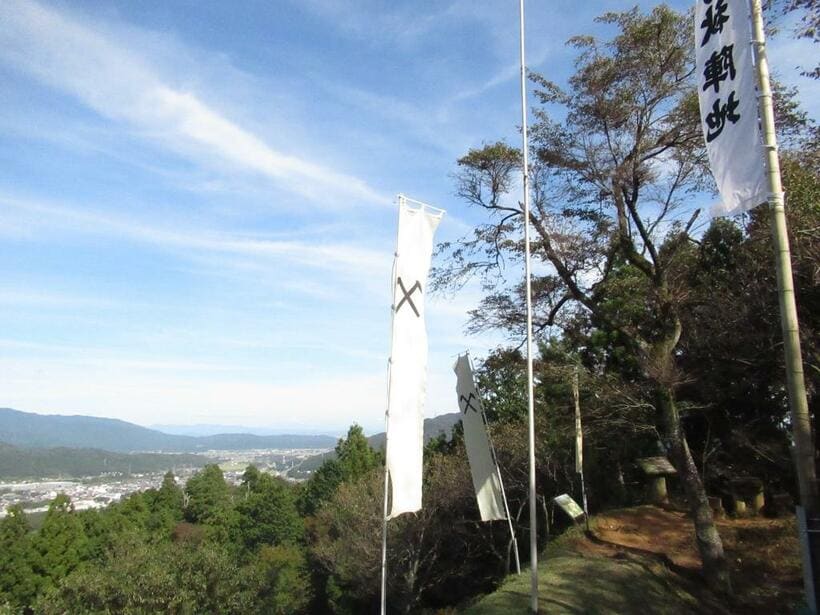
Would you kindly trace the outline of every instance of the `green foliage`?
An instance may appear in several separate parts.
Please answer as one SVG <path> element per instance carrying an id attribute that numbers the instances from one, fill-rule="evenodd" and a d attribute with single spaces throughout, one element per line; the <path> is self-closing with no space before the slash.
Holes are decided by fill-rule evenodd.
<path id="1" fill-rule="evenodd" d="M 110 473 L 119 473 L 123 474 L 155 472 L 174 466 L 201 467 L 207 462 L 207 457 L 187 454 L 135 453 L 131 454 L 117 453 L 95 449 L 49 448 L 23 448 L 0 443 L 0 478 L 9 479 L 41 478 L 48 477 L 84 477 Z"/>
<path id="2" fill-rule="evenodd" d="M 184 516 L 186 520 L 195 523 L 213 524 L 222 519 L 230 507 L 231 501 L 230 490 L 218 465 L 214 464 L 209 464 L 187 481 L 185 488 L 185 493 L 187 497 L 187 503 L 184 509 Z"/>
<path id="3" fill-rule="evenodd" d="M 155 490 L 151 489 L 144 492 L 143 496 L 147 503 L 150 514 L 146 520 L 146 529 L 149 533 L 167 536 L 174 526 L 183 519 L 184 492 L 177 484 L 173 473 L 167 472 L 159 489 Z"/>
<path id="4" fill-rule="evenodd" d="M 75 512 L 69 496 L 60 493 L 50 505 L 43 524 L 33 541 L 35 557 L 34 570 L 47 581 L 48 585 L 54 584 L 76 569 L 88 555 L 88 541 L 79 515 Z"/>
<path id="5" fill-rule="evenodd" d="M 40 580 L 33 570 L 33 552 L 31 546 L 31 529 L 25 514 L 20 506 L 12 506 L 7 509 L 7 514 L 0 522 L 0 582 L 0 606 L 5 602 L 11 607 L 19 608 L 30 603 L 39 591 Z"/>
<path id="6" fill-rule="evenodd" d="M 478 511 L 462 445 L 457 445 L 451 454 L 433 454 L 426 458 L 422 509 L 413 515 L 402 515 L 388 523 L 388 583 L 390 587 L 388 609 L 392 612 L 414 612 L 424 606 L 432 607 L 452 604 L 477 591 L 490 589 L 505 572 L 509 533 L 505 524 L 482 523 L 478 519 Z M 313 529 L 313 556 L 327 574 L 324 588 L 328 602 L 327 609 L 335 613 L 358 613 L 371 611 L 378 603 L 381 536 L 383 473 L 377 469 L 356 480 L 342 483 L 332 497 L 317 513 Z"/>
<path id="7" fill-rule="evenodd" d="M 505 422 L 519 420 L 527 415 L 527 369 L 525 359 L 519 349 L 497 349 L 484 360 L 476 372 L 478 388 L 482 395 L 483 406 L 488 420 Z"/>
<path id="8" fill-rule="evenodd" d="M 313 597 L 313 589 L 307 560 L 302 550 L 292 545 L 283 545 L 271 546 L 265 545 L 258 551 L 253 568 L 258 599 L 258 612 L 268 613 L 272 615 L 287 615 L 306 611 Z"/>
<path id="9" fill-rule="evenodd" d="M 324 502 L 328 501 L 342 481 L 343 477 L 341 466 L 336 459 L 327 459 L 314 473 L 304 486 L 300 494 L 299 505 L 301 513 L 308 516 L 315 514 Z"/>
<path id="10" fill-rule="evenodd" d="M 340 440 L 336 447 L 336 453 L 343 479 L 347 481 L 355 480 L 365 475 L 378 465 L 379 458 L 375 451 L 371 448 L 359 425 L 355 424 L 349 428 L 346 438 Z"/>
<path id="11" fill-rule="evenodd" d="M 366 474 L 380 464 L 380 456 L 370 446 L 360 426 L 354 424 L 349 428 L 347 437 L 339 440 L 336 447 L 336 457 L 325 461 L 305 485 L 300 497 L 300 509 L 304 515 L 314 515 L 324 503 L 328 501 L 342 482 L 354 480 Z"/>
<path id="12" fill-rule="evenodd" d="M 693 447 L 701 456 L 704 473 L 714 489 L 726 490 L 731 479 L 747 475 L 762 479 L 771 491 L 793 490 L 794 480 L 790 452 L 789 416 L 772 245 L 767 207 L 753 210 L 745 227 L 728 220 L 713 220 L 693 258 L 685 263 L 690 291 L 683 317 L 685 325 L 681 343 L 680 361 L 692 381 L 680 389 L 680 397 L 703 411 L 690 414 L 688 429 L 693 433 Z M 808 151 L 783 156 L 783 173 L 794 275 L 810 409 L 816 416 L 820 386 L 820 345 L 817 340 L 820 329 L 820 290 L 817 274 L 820 257 L 820 207 L 820 177 L 813 165 L 814 154 Z"/>
<path id="13" fill-rule="evenodd" d="M 132 614 L 154 612 L 187 614 L 202 613 L 255 612 L 254 590 L 249 579 L 234 562 L 225 548 L 213 544 L 191 545 L 166 543 L 153 545 L 126 537 L 113 548 L 103 566 L 81 569 L 63 579 L 59 586 L 47 594 L 38 604 L 36 610 L 47 615 L 82 612 L 111 612 Z"/>
<path id="14" fill-rule="evenodd" d="M 293 489 L 285 481 L 260 472 L 254 466 L 249 466 L 245 473 L 241 489 L 246 493 L 236 506 L 236 522 L 234 531 L 237 538 L 248 551 L 255 551 L 260 545 L 294 545 L 302 539 L 304 529 L 302 521 L 297 510 Z"/>

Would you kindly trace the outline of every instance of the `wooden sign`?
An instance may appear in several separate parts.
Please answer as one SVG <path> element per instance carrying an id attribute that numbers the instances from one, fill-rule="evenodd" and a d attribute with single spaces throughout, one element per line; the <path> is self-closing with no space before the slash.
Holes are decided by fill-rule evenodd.
<path id="1" fill-rule="evenodd" d="M 567 494 L 563 494 L 553 498 L 553 502 L 575 522 L 584 517 L 584 511 L 572 497 Z"/>

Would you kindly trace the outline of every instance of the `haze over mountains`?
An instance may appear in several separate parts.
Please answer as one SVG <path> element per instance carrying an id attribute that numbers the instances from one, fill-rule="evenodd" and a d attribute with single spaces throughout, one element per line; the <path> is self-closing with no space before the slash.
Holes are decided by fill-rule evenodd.
<path id="1" fill-rule="evenodd" d="M 191 452 L 227 449 L 237 450 L 262 449 L 330 448 L 336 444 L 337 438 L 325 435 L 283 434 L 263 436 L 259 435 L 230 433 L 205 436 L 193 436 L 169 434 L 136 425 L 122 420 L 75 415 L 45 415 L 23 412 L 7 408 L 0 408 L 0 442 L 20 447 L 58 447 L 102 449 L 117 452 L 159 451 L 166 452 Z"/>
<path id="2" fill-rule="evenodd" d="M 333 448 L 339 439 L 331 435 L 299 434 L 275 434 L 263 435 L 237 432 L 241 427 L 202 425 L 190 426 L 195 434 L 199 429 L 206 432 L 219 427 L 224 427 L 231 432 L 203 435 L 188 435 L 164 432 L 116 419 L 74 415 L 44 415 L 0 407 L 0 443 L 21 447 L 36 448 L 78 448 L 95 449 L 123 453 L 143 452 L 147 451 L 185 453 L 213 450 L 284 449 Z M 449 435 L 453 426 L 461 419 L 458 412 L 424 419 L 424 442 L 443 433 Z M 372 447 L 378 449 L 384 446 L 384 432 L 372 435 L 368 439 Z"/>
<path id="3" fill-rule="evenodd" d="M 193 437 L 227 434 L 248 434 L 260 436 L 279 435 L 325 435 L 333 437 L 337 437 L 343 432 L 330 429 L 318 433 L 316 429 L 282 429 L 258 427 L 252 427 L 240 425 L 208 424 L 202 423 L 198 424 L 152 424 L 147 427 L 167 434 L 176 435 L 195 436 Z"/>
<path id="4" fill-rule="evenodd" d="M 41 476 L 81 476 L 116 471 L 152 471 L 172 464 L 198 467 L 208 462 L 208 457 L 191 455 L 211 450 L 292 449 L 333 449 L 339 439 L 330 435 L 222 433 L 198 436 L 166 433 L 119 420 L 78 415 L 42 415 L 0 407 L 0 478 L 27 478 Z M 450 435 L 453 427 L 460 419 L 460 413 L 451 413 L 424 420 L 424 442 L 441 434 Z M 335 453 L 331 452 L 308 457 L 299 465 L 297 477 L 306 477 Z M 376 450 L 384 447 L 385 434 L 381 432 L 368 437 L 369 444 Z M 155 453 L 175 453 L 176 458 L 169 462 L 169 456 Z M 214 427 L 199 425 L 193 429 Z"/>

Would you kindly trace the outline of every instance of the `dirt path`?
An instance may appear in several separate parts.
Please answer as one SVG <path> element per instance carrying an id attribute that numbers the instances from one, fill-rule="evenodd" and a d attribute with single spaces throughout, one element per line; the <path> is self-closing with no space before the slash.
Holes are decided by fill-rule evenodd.
<path id="1" fill-rule="evenodd" d="M 650 506 L 642 506 L 604 513 L 594 518 L 592 535 L 586 537 L 579 531 L 570 532 L 548 547 L 539 564 L 539 594 L 543 612 L 554 614 L 600 613 L 605 614 L 653 613 L 673 615 L 696 613 L 778 614 L 794 613 L 803 594 L 795 527 L 792 520 L 756 518 L 720 520 L 719 528 L 732 569 L 735 596 L 732 600 L 718 599 L 706 590 L 700 577 L 700 560 L 695 546 L 692 524 L 684 513 Z M 503 613 L 527 613 L 529 603 L 529 575 L 524 571 L 521 577 L 511 577 L 501 588 L 464 611 L 472 615 L 493 615 Z"/>

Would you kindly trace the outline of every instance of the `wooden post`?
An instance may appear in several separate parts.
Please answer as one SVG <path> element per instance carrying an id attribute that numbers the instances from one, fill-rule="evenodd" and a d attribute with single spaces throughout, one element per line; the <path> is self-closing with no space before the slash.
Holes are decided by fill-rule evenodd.
<path id="1" fill-rule="evenodd" d="M 661 475 L 650 478 L 650 503 L 658 505 L 665 504 L 669 502 L 666 480 L 665 476 Z"/>

